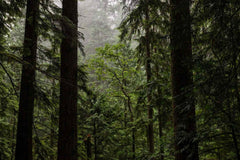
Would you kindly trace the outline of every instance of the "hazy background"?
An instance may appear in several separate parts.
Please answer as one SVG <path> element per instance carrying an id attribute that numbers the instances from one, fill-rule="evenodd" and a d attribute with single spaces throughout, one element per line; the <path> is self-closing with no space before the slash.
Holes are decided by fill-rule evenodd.
<path id="1" fill-rule="evenodd" d="M 79 24 L 80 30 L 84 35 L 85 39 L 86 40 L 82 41 L 85 49 L 86 55 L 87 58 L 90 55 L 95 53 L 95 49 L 103 46 L 107 43 L 113 43 L 117 41 L 118 39 L 118 32 L 117 28 L 121 21 L 122 13 L 122 6 L 120 0 L 86 0 L 82 1 L 79 1 L 79 7 L 78 5 L 79 11 Z"/>

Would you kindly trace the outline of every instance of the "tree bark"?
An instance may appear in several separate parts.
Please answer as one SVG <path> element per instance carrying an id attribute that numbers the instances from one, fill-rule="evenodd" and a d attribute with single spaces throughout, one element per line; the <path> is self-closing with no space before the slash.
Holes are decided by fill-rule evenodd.
<path id="1" fill-rule="evenodd" d="M 36 62 L 37 44 L 37 40 L 38 36 L 37 31 L 37 22 L 39 11 L 39 0 L 27 0 L 26 22 L 25 23 L 24 47 L 23 60 L 24 62 L 22 68 L 21 85 L 20 96 L 19 109 L 17 129 L 16 149 L 15 156 L 15 160 L 32 160 L 32 126 L 33 122 L 34 100 L 34 96 L 35 74 Z"/>
<path id="2" fill-rule="evenodd" d="M 150 36 L 149 38 L 150 31 L 149 18 L 149 10 L 147 6 L 146 7 L 145 15 L 146 17 L 146 24 L 147 22 L 145 29 L 146 47 L 146 69 L 147 83 L 149 84 L 151 81 L 152 76 L 151 67 L 151 57 L 150 40 Z M 148 115 L 149 123 L 147 129 L 147 136 L 149 148 L 149 152 L 152 153 L 154 153 L 154 139 L 153 122 L 153 107 L 151 103 L 152 99 L 151 92 L 149 88 L 148 91 L 149 89 L 147 98 L 148 104 Z"/>
<path id="3" fill-rule="evenodd" d="M 60 103 L 59 124 L 59 128 L 58 149 L 58 160 L 77 160 L 77 49 L 78 33 L 77 29 L 78 21 L 78 13 L 77 4 L 78 6 L 77 0 L 63 0 L 63 9 L 62 14 L 64 18 L 62 25 L 62 30 L 63 36 L 61 46 L 61 70 L 60 93 Z"/>
<path id="4" fill-rule="evenodd" d="M 191 31 L 190 6 L 190 0 L 171 0 L 171 64 L 172 91 L 173 101 L 173 107 L 175 143 L 175 160 L 198 160 L 198 144 L 196 140 L 196 130 L 195 107 L 193 97 L 193 89 L 192 91 L 193 84 L 192 61 Z"/>

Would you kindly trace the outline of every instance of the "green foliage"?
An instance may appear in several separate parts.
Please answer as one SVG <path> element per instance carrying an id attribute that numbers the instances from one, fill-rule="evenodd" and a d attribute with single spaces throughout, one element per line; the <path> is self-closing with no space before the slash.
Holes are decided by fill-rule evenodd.
<path id="1" fill-rule="evenodd" d="M 239 142 L 237 132 L 239 132 L 239 94 L 239 47 L 237 47 L 239 31 L 239 7 L 239 3 L 236 1 L 227 2 L 206 0 L 207 1 L 198 1 L 194 9 L 194 37 L 195 35 L 194 43 L 196 75 L 195 77 L 196 81 L 196 87 L 199 109 L 199 113 L 201 118 L 199 121 L 199 132 L 202 146 L 200 150 L 207 158 L 210 154 L 213 157 L 217 157 L 223 159 L 238 159 L 237 155 L 239 154 Z"/>
<path id="2" fill-rule="evenodd" d="M 78 133 L 79 157 L 83 160 L 87 159 L 86 139 L 91 136 L 92 159 L 103 160 L 121 160 L 132 159 L 134 154 L 132 148 L 133 142 L 136 148 L 135 152 L 136 160 L 159 159 L 162 154 L 166 160 L 172 160 L 174 156 L 173 128 L 171 103 L 172 99 L 171 90 L 169 31 L 169 12 L 170 6 L 167 1 L 152 0 L 148 1 L 143 0 L 125 1 L 123 21 L 119 27 L 121 43 L 111 44 L 117 41 L 115 28 L 120 17 L 119 2 L 106 0 L 98 2 L 96 6 L 86 2 L 79 2 L 82 4 L 80 21 L 81 31 L 86 34 L 78 33 L 81 40 L 85 37 L 86 58 L 81 60 L 78 70 L 78 85 L 79 89 L 78 104 Z M 240 28 L 239 0 L 226 1 L 204 0 L 198 0 L 191 3 L 193 49 L 194 85 L 193 85 L 196 109 L 200 158 L 208 160 L 212 159 L 233 160 L 238 159 L 240 144 L 239 136 L 240 130 L 240 71 L 239 67 L 240 61 L 240 50 L 239 46 Z M 60 21 L 70 21 L 61 16 L 61 9 L 52 1 L 41 1 L 41 10 L 39 22 L 39 42 L 37 62 L 36 90 L 34 119 L 33 142 L 34 159 L 56 159 L 57 150 L 59 93 L 60 61 L 59 49 L 62 36 L 61 32 Z M 23 62 L 21 57 L 24 31 L 24 11 L 25 1 L 4 0 L 0 2 L 0 159 L 14 159 L 17 108 L 19 101 L 20 79 L 20 69 Z M 146 126 L 150 123 L 147 113 L 147 107 L 148 103 L 153 106 L 154 112 L 153 121 L 154 126 L 155 154 L 148 154 Z M 147 82 L 145 67 L 147 61 L 146 52 L 146 43 L 150 43 L 151 55 L 151 68 L 152 76 L 151 81 Z M 146 34 L 146 27 L 150 28 L 148 38 Z M 152 98 L 151 102 L 146 102 L 149 94 Z M 148 11 L 149 19 L 146 19 L 146 11 Z M 83 50 L 83 45 L 79 43 L 81 50 Z M 163 129 L 160 137 L 159 129 Z"/>

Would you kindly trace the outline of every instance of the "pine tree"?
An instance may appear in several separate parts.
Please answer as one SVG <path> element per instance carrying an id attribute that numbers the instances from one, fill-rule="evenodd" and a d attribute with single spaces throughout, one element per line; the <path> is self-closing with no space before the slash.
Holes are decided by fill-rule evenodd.
<path id="1" fill-rule="evenodd" d="M 77 160 L 77 53 L 78 33 L 77 29 L 78 21 L 78 17 L 77 0 L 63 0 L 63 7 L 62 16 L 63 14 L 62 30 L 63 36 L 61 46 L 61 69 L 60 92 L 60 104 L 59 125 L 58 151 L 58 160 Z"/>
<path id="2" fill-rule="evenodd" d="M 171 65 L 172 87 L 174 123 L 175 143 L 175 151 L 176 149 L 175 158 L 177 160 L 198 160 L 198 145 L 196 139 L 196 127 L 195 110 L 195 106 L 193 100 L 193 84 L 192 61 L 192 54 L 190 18 L 190 0 L 171 0 Z"/>
<path id="3" fill-rule="evenodd" d="M 27 3 L 26 21 L 25 25 L 25 29 L 23 57 L 22 75 L 21 80 L 21 88 L 20 95 L 19 110 L 17 130 L 16 158 L 14 159 L 19 160 L 32 160 L 32 128 L 33 120 L 34 100 L 35 72 L 36 64 L 37 42 L 38 35 L 37 32 L 37 20 L 39 12 L 39 0 L 28 0 Z"/>

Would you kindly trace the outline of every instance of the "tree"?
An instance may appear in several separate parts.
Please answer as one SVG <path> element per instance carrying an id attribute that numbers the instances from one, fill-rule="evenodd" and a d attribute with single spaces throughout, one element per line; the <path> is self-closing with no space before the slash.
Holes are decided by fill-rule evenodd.
<path id="1" fill-rule="evenodd" d="M 23 54 L 23 64 L 22 68 L 21 87 L 20 95 L 19 110 L 17 129 L 17 138 L 16 151 L 16 155 L 15 160 L 32 160 L 32 129 L 33 117 L 34 103 L 34 99 L 35 75 L 36 61 L 37 45 L 37 40 L 38 36 L 37 29 L 37 22 L 39 11 L 39 0 L 27 0 L 27 7 L 25 27 L 24 45 Z"/>
<path id="2" fill-rule="evenodd" d="M 104 87 L 109 86 L 109 90 L 105 89 L 103 90 L 107 90 L 107 94 L 109 94 L 115 97 L 115 101 L 117 101 L 119 107 L 121 106 L 120 110 L 124 110 L 124 123 L 123 127 L 126 133 L 125 137 L 124 137 L 118 141 L 122 141 L 129 138 L 129 134 L 131 134 L 131 157 L 126 153 L 122 154 L 121 157 L 127 159 L 136 159 L 136 132 L 135 119 L 135 115 L 134 111 L 136 106 L 136 96 L 134 92 L 136 92 L 136 81 L 141 79 L 140 78 L 138 71 L 134 68 L 137 63 L 137 58 L 134 57 L 133 50 L 130 49 L 130 47 L 123 44 L 110 45 L 106 44 L 105 48 L 97 48 L 97 55 L 93 57 L 91 61 L 93 68 L 98 70 L 94 73 L 99 76 L 98 82 L 104 78 L 104 82 L 108 82 Z M 129 152 L 129 144 L 121 150 Z M 131 133 L 127 133 L 130 127 Z"/>
<path id="3" fill-rule="evenodd" d="M 191 31 L 190 4 L 190 0 L 171 0 L 171 74 L 172 82 L 173 110 L 174 122 L 175 144 L 175 151 L 176 149 L 175 158 L 177 160 L 188 160 L 186 159 L 194 160 L 198 160 L 198 144 L 196 138 L 196 127 L 195 110 L 195 106 L 193 100 L 193 84 L 192 61 L 192 54 L 191 35 Z"/>
<path id="4" fill-rule="evenodd" d="M 62 28 L 62 32 L 63 36 L 61 44 L 61 68 L 60 91 L 60 104 L 59 123 L 59 127 L 58 150 L 58 160 L 77 160 L 77 57 L 78 35 L 77 27 L 78 23 L 78 15 L 77 0 L 63 0 L 63 9 L 62 13 L 63 17 Z"/>
<path id="5" fill-rule="evenodd" d="M 199 151 L 204 154 L 201 156 L 222 159 L 240 159 L 239 144 L 239 137 L 237 133 L 239 130 L 239 107 L 239 47 L 237 47 L 239 42 L 239 15 L 240 5 L 238 1 L 223 1 L 205 0 L 203 1 L 197 1 L 193 6 L 193 27 L 194 40 L 193 51 L 197 53 L 194 57 L 195 61 L 195 69 L 198 73 L 195 77 L 196 81 L 197 99 L 197 103 L 200 108 L 201 117 L 198 126 L 198 133 L 201 137 L 199 142 L 201 147 Z M 212 150 L 216 150 L 214 154 L 211 154 Z"/>
<path id="6" fill-rule="evenodd" d="M 152 81 L 152 71 L 151 64 L 152 52 L 151 45 L 153 45 L 151 39 L 151 31 L 152 25 L 150 19 L 151 13 L 151 9 L 153 9 L 153 13 L 155 11 L 152 7 L 153 4 L 156 5 L 156 0 L 151 3 L 145 0 L 141 0 L 137 2 L 133 1 L 130 1 L 130 7 L 127 8 L 131 9 L 131 11 L 126 17 L 123 21 L 120 27 L 122 33 L 121 34 L 121 39 L 126 39 L 127 36 L 131 37 L 130 40 L 131 40 L 133 35 L 135 34 L 141 38 L 137 39 L 139 40 L 139 47 L 138 45 L 139 52 L 144 58 L 144 62 L 146 74 L 147 83 L 148 87 L 147 92 L 147 98 L 148 116 L 149 122 L 146 128 L 147 128 L 147 140 L 149 152 L 150 154 L 154 153 L 154 139 L 153 118 L 153 114 L 152 93 L 151 88 L 149 87 Z M 130 32 L 129 30 L 130 27 Z"/>

